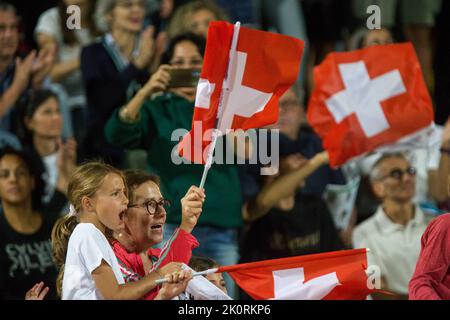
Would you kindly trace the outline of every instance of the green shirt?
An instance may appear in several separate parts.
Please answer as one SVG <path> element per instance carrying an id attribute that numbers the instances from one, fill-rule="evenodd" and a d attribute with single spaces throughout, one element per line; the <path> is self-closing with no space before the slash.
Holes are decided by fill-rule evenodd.
<path id="1" fill-rule="evenodd" d="M 120 120 L 117 109 L 106 124 L 105 133 L 107 140 L 112 144 L 129 149 L 136 148 L 143 148 L 148 150 L 148 170 L 160 176 L 161 180 L 161 191 L 164 197 L 172 201 L 172 207 L 167 213 L 167 222 L 177 224 L 181 222 L 181 205 L 180 201 L 191 185 L 199 186 L 204 166 L 199 164 L 174 164 L 171 158 L 171 153 L 177 150 L 176 146 L 178 141 L 171 141 L 171 136 L 173 131 L 180 128 L 191 130 L 194 104 L 181 97 L 168 93 L 146 102 L 142 107 L 140 113 L 140 121 L 134 124 L 127 124 Z M 208 173 L 205 185 L 206 198 L 199 224 L 220 227 L 234 228 L 242 225 L 241 207 L 242 203 L 240 184 L 236 164 L 213 164 Z"/>

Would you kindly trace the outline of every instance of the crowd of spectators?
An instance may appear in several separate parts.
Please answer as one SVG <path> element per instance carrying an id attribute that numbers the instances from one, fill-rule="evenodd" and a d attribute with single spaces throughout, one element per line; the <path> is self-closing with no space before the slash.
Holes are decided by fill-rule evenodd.
<path id="1" fill-rule="evenodd" d="M 200 220 L 191 234 L 200 242 L 193 254 L 211 258 L 220 265 L 370 246 L 369 263 L 381 267 L 383 289 L 393 292 L 394 296 L 374 295 L 374 299 L 408 298 L 408 283 L 413 275 L 420 250 L 420 239 L 428 223 L 436 216 L 450 210 L 450 197 L 447 192 L 447 178 L 450 174 L 450 42 L 446 33 L 450 19 L 450 2 L 437 0 L 191 0 L 41 0 L 36 2 L 0 0 L 0 249 L 0 299 L 21 299 L 34 284 L 44 280 L 50 288 L 47 298 L 56 298 L 56 266 L 52 261 L 50 234 L 55 221 L 68 212 L 67 189 L 70 177 L 77 165 L 91 159 L 99 159 L 120 169 L 140 169 L 159 177 L 161 193 L 172 202 L 164 229 L 164 240 L 168 239 L 181 221 L 181 199 L 190 186 L 199 184 L 203 169 L 201 165 L 174 164 L 170 156 L 177 143 L 171 140 L 172 131 L 181 128 L 190 130 L 196 94 L 196 87 L 172 88 L 169 83 L 171 69 L 202 68 L 208 25 L 213 20 L 239 21 L 245 26 L 291 35 L 306 41 L 306 47 L 298 80 L 280 99 L 279 121 L 268 129 L 279 129 L 280 171 L 274 175 L 260 176 L 260 164 L 213 164 L 204 187 L 207 195 Z M 308 125 L 305 106 L 313 85 L 312 71 L 330 52 L 351 50 L 403 41 L 411 41 L 419 58 L 425 80 L 433 100 L 436 126 L 441 140 L 433 147 L 392 154 L 373 154 L 341 168 L 331 168 L 320 139 Z M 367 6 L 377 4 L 381 10 L 381 29 L 367 30 Z M 345 215 L 333 204 L 331 188 L 337 186 L 347 191 L 348 201 Z M 80 28 L 70 29 L 66 24 L 72 4 L 80 8 Z M 225 274 L 226 290 L 234 298 L 246 298 Z M 235 151 L 223 144 L 225 153 Z"/>

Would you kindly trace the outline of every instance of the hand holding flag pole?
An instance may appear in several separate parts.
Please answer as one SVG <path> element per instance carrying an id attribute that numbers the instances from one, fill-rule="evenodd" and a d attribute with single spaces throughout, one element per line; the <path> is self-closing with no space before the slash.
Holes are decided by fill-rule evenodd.
<path id="1" fill-rule="evenodd" d="M 218 270 L 218 268 L 212 268 L 214 269 L 209 269 L 199 272 L 195 272 L 193 273 L 193 277 L 200 276 L 207 276 L 205 275 L 216 273 Z M 155 281 L 155 284 L 158 285 L 165 283 L 168 281 L 166 278 L 162 278 Z"/>

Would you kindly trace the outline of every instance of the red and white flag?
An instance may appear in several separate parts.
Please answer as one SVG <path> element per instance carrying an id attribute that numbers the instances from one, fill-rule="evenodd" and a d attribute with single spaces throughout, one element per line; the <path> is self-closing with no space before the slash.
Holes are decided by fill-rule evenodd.
<path id="1" fill-rule="evenodd" d="M 428 128 L 432 127 L 434 118 L 432 102 L 422 75 L 420 66 L 412 44 L 405 43 L 370 47 L 355 51 L 329 54 L 323 62 L 314 69 L 314 88 L 309 102 L 307 116 L 310 124 L 322 139 L 324 147 L 329 153 L 331 166 L 337 167 L 351 159 L 360 156 L 383 146 L 404 141 L 406 137 L 413 137 L 417 132 L 429 134 Z"/>
<path id="2" fill-rule="evenodd" d="M 197 88 L 195 107 L 191 131 L 182 140 L 179 145 L 180 155 L 196 163 L 206 163 L 207 148 L 211 141 L 213 129 L 219 129 L 218 134 L 222 135 L 231 129 L 247 129 L 265 126 L 276 122 L 278 118 L 278 98 L 296 81 L 304 46 L 304 42 L 293 37 L 255 30 L 221 21 L 210 22 L 208 33 L 204 60 L 200 79 Z"/>
<path id="3" fill-rule="evenodd" d="M 374 293 L 374 289 L 368 288 L 368 278 L 366 274 L 367 264 L 366 249 L 355 249 L 278 259 L 220 267 L 216 272 L 227 272 L 241 288 L 253 298 L 259 300 L 273 299 L 280 300 L 339 300 L 343 299 L 352 300 L 365 300 L 369 294 Z"/>

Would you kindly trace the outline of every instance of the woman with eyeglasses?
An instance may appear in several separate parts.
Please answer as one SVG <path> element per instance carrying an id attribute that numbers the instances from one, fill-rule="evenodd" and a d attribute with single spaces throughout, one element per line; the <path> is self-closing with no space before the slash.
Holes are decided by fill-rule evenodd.
<path id="1" fill-rule="evenodd" d="M 182 221 L 162 250 L 151 247 L 162 242 L 163 238 L 163 230 L 166 219 L 166 211 L 170 206 L 171 202 L 163 197 L 159 188 L 159 180 L 156 176 L 137 170 L 130 170 L 125 172 L 125 176 L 129 200 L 128 209 L 124 216 L 125 230 L 120 233 L 114 233 L 112 244 L 114 252 L 119 261 L 120 268 L 126 283 L 141 279 L 150 272 L 171 262 L 178 262 L 188 264 L 192 255 L 192 250 L 199 245 L 195 237 L 191 235 L 202 211 L 202 207 L 205 197 L 204 191 L 192 185 L 181 202 L 182 208 Z M 156 287 L 143 298 L 147 300 L 160 299 L 169 299 L 179 294 L 180 286 L 165 284 L 161 287 Z"/>
<path id="2" fill-rule="evenodd" d="M 181 131 L 185 133 L 191 129 L 196 92 L 195 81 L 191 81 L 190 87 L 176 87 L 171 80 L 173 72 L 186 71 L 202 67 L 205 39 L 188 32 L 172 39 L 163 57 L 163 63 L 158 70 L 128 104 L 115 111 L 108 121 L 105 130 L 106 137 L 110 143 L 121 147 L 146 149 L 147 153 L 148 172 L 154 173 L 161 177 L 161 193 L 175 202 L 167 214 L 167 223 L 164 234 L 166 240 L 181 222 L 181 209 L 179 201 L 190 186 L 199 184 L 203 171 L 203 166 L 198 164 L 177 163 L 173 154 L 177 150 L 178 138 L 172 138 L 173 134 Z M 221 265 L 231 265 L 237 263 L 239 257 L 238 250 L 238 228 L 242 226 L 241 206 L 242 202 L 241 189 L 236 164 L 215 164 L 210 169 L 205 186 L 209 195 L 203 209 L 202 219 L 195 229 L 194 234 L 201 244 L 194 254 L 211 257 Z M 227 146 L 223 143 L 223 150 L 230 152 Z M 231 279 L 226 278 L 228 284 L 232 285 Z M 233 292 L 233 288 L 227 287 L 229 293 Z"/>
<path id="3" fill-rule="evenodd" d="M 100 157 L 118 167 L 125 167 L 125 153 L 123 148 L 114 147 L 106 141 L 102 133 L 107 120 L 114 110 L 127 103 L 149 78 L 149 70 L 154 51 L 153 27 L 148 27 L 143 30 L 146 8 L 146 0 L 106 0 L 99 3 L 96 14 L 96 19 L 100 29 L 106 31 L 105 35 L 95 43 L 83 48 L 81 55 L 81 69 L 88 104 L 87 132 L 84 147 L 87 157 Z"/>

